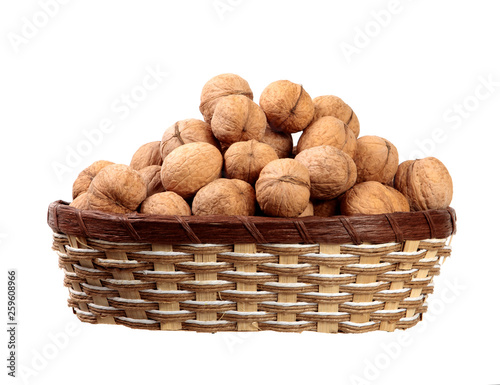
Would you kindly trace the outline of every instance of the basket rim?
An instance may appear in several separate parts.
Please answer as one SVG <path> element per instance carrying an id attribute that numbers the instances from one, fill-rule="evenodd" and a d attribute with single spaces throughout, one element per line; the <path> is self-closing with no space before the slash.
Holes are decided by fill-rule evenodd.
<path id="1" fill-rule="evenodd" d="M 321 243 L 340 244 L 347 243 L 360 244 L 365 242 L 376 244 L 409 240 L 444 239 L 456 232 L 456 211 L 450 207 L 445 209 L 370 215 L 319 217 L 280 218 L 249 216 L 166 216 L 135 213 L 131 214 L 114 214 L 91 210 L 82 210 L 69 206 L 69 202 L 58 200 L 49 204 L 47 215 L 47 223 L 54 233 L 121 243 L 200 244 L 236 244 L 241 243 L 274 244 L 317 244 Z"/>

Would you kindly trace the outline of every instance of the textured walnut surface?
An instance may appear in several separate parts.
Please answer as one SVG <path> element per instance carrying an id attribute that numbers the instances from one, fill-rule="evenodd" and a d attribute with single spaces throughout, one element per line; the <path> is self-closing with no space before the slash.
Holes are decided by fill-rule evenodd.
<path id="1" fill-rule="evenodd" d="M 359 136 L 360 130 L 360 126 L 358 118 L 350 106 L 345 103 L 341 98 L 333 95 L 325 95 L 323 96 L 319 96 L 313 99 L 315 109 L 314 122 L 324 116 L 332 116 L 338 118 L 346 124 L 348 128 L 352 130 L 356 138 Z"/>
<path id="2" fill-rule="evenodd" d="M 144 168 L 152 165 L 156 165 L 161 166 L 162 162 L 162 157 L 160 151 L 160 141 L 157 141 L 143 144 L 134 154 L 130 163 L 130 167 L 136 170 L 140 170 Z"/>
<path id="3" fill-rule="evenodd" d="M 115 163 L 108 161 L 104 160 L 100 160 L 93 163 L 89 166 L 80 172 L 77 178 L 74 182 L 72 190 L 72 195 L 73 199 L 77 198 L 81 194 L 87 191 L 92 181 L 97 174 L 105 167 Z"/>
<path id="4" fill-rule="evenodd" d="M 171 215 L 191 215 L 191 209 L 187 202 L 179 195 L 171 191 L 161 192 L 149 197 L 142 202 L 140 212 L 146 214 Z"/>
<path id="5" fill-rule="evenodd" d="M 367 181 L 377 181 L 381 183 L 388 184 L 392 181 L 398 168 L 399 158 L 398 152 L 396 148 L 392 143 L 385 139 L 377 136 L 364 136 L 357 139 L 357 146 L 354 160 L 356 164 L 358 173 L 357 182 L 359 183 Z"/>

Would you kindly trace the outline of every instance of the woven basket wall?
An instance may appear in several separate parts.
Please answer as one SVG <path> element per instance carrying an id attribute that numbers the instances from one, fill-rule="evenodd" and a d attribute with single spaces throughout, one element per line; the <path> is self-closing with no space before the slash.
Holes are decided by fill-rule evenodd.
<path id="1" fill-rule="evenodd" d="M 205 217 L 170 217 L 135 215 L 116 215 L 74 209 L 65 202 L 57 200 L 48 207 L 48 223 L 54 232 L 53 247 L 59 257 L 59 266 L 64 270 L 64 284 L 69 290 L 68 304 L 81 321 L 90 323 L 117 324 L 135 328 L 153 330 L 188 330 L 201 332 L 270 330 L 284 332 L 298 332 L 305 331 L 358 333 L 378 330 L 391 331 L 408 328 L 420 321 L 426 310 L 426 298 L 433 290 L 433 277 L 439 274 L 441 262 L 450 255 L 449 238 L 457 229 L 454 209 L 366 216 L 321 218 Z"/>

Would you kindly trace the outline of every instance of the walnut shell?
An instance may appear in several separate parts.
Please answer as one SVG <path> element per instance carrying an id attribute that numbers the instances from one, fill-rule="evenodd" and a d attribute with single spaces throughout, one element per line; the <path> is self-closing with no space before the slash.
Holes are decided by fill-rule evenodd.
<path id="1" fill-rule="evenodd" d="M 142 145 L 134 154 L 130 163 L 130 167 L 136 170 L 140 170 L 144 168 L 152 165 L 156 165 L 161 166 L 163 159 L 160 152 L 160 141 L 156 141 Z"/>
<path id="2" fill-rule="evenodd" d="M 161 192 L 165 191 L 161 179 L 161 166 L 157 165 L 153 165 L 144 168 L 139 171 L 145 182 L 147 187 L 147 195 L 148 197 Z"/>
<path id="3" fill-rule="evenodd" d="M 205 142 L 213 145 L 219 149 L 219 144 L 213 134 L 209 124 L 199 119 L 186 119 L 178 121 L 173 125 L 166 129 L 162 137 L 160 148 L 162 159 L 163 159 L 172 151 L 176 148 L 187 143 L 200 142 Z"/>
<path id="4" fill-rule="evenodd" d="M 265 114 L 258 105 L 248 98 L 242 95 L 232 95 L 220 99 L 215 109 L 211 123 L 211 127 L 214 135 L 221 143 L 230 144 L 241 141 L 252 140 L 250 139 L 260 140 L 264 135 L 267 123 Z"/>
<path id="5" fill-rule="evenodd" d="M 254 215 L 255 211 L 255 192 L 252 186 L 246 182 L 238 179 L 229 179 L 221 178 L 213 181 L 202 188 L 198 191 L 193 200 L 192 207 L 194 215 L 242 215 L 247 216 Z"/>
<path id="6" fill-rule="evenodd" d="M 295 159 L 304 165 L 309 171 L 311 187 L 311 198 L 325 200 L 334 199 L 346 191 L 354 185 L 356 181 L 356 166 L 352 158 L 342 151 L 332 146 L 317 146 L 305 150 L 296 155 Z"/>
<path id="7" fill-rule="evenodd" d="M 254 184 L 258 178 L 261 171 L 268 163 L 279 158 L 272 147 L 264 143 L 258 142 L 255 140 L 250 140 L 248 141 L 233 143 L 224 154 L 224 166 L 227 177 L 235 179 L 239 179 L 251 184 Z"/>
<path id="8" fill-rule="evenodd" d="M 298 216 L 301 217 L 314 216 L 314 207 L 312 202 L 310 201 L 307 206 L 306 209 Z"/>
<path id="9" fill-rule="evenodd" d="M 277 159 L 267 164 L 262 170 L 256 184 L 256 197 L 261 209 L 266 215 L 282 217 L 297 217 L 305 210 L 309 202 L 310 194 L 310 182 L 309 173 L 306 167 L 296 160 L 292 159 Z"/>
<path id="10" fill-rule="evenodd" d="M 115 213 L 130 213 L 136 210 L 142 201 L 146 198 L 147 192 L 147 188 L 145 183 L 139 172 L 126 165 L 120 164 L 113 164 L 102 169 L 95 177 L 90 185 L 88 192 L 88 199 L 89 209 Z"/>
<path id="11" fill-rule="evenodd" d="M 432 157 L 406 161 L 399 165 L 394 181 L 395 188 L 401 192 L 408 200 L 412 210 L 444 209 L 450 205 L 453 195 L 453 184 L 452 179 L 447 169 L 443 163 L 436 158 Z"/>
<path id="12" fill-rule="evenodd" d="M 97 174 L 105 167 L 115 163 L 108 161 L 104 160 L 100 160 L 93 163 L 89 166 L 80 172 L 77 178 L 74 182 L 72 190 L 72 198 L 75 199 L 81 194 L 87 191 L 92 181 Z"/>
<path id="13" fill-rule="evenodd" d="M 263 91 L 260 97 L 260 105 L 266 114 L 268 122 L 273 130 L 290 133 L 294 133 L 304 130 L 311 122 L 314 116 L 314 104 L 311 98 L 301 85 L 285 80 L 279 80 L 268 85 Z"/>
<path id="14" fill-rule="evenodd" d="M 393 206 L 394 213 L 395 212 L 408 212 L 410 211 L 410 207 L 408 199 L 400 192 L 396 189 L 390 186 L 386 185 L 385 186 L 391 199 Z"/>
<path id="15" fill-rule="evenodd" d="M 364 136 L 357 139 L 357 145 L 356 154 L 354 158 L 357 168 L 358 177 L 357 183 L 368 181 L 377 181 L 388 185 L 394 177 L 398 167 L 399 159 L 398 152 L 396 148 L 392 143 L 385 139 L 377 136 Z"/>
<path id="16" fill-rule="evenodd" d="M 140 212 L 146 214 L 169 215 L 176 215 L 187 216 L 191 215 L 191 209 L 187 202 L 184 199 L 174 192 L 169 191 L 167 192 L 162 192 L 152 195 L 145 199 L 141 206 Z"/>
<path id="17" fill-rule="evenodd" d="M 339 97 L 331 95 L 325 95 L 314 98 L 313 100 L 315 108 L 314 122 L 324 116 L 333 116 L 344 122 L 353 132 L 356 138 L 359 136 L 360 128 L 359 120 L 353 110 Z"/>
<path id="18" fill-rule="evenodd" d="M 81 194 L 72 201 L 69 206 L 74 207 L 81 210 L 87 210 L 89 209 L 88 198 L 88 192 L 84 192 Z"/>
<path id="19" fill-rule="evenodd" d="M 297 148 L 298 153 L 312 147 L 324 145 L 328 145 L 333 146 L 343 151 L 351 157 L 354 157 L 356 152 L 357 142 L 353 132 L 340 120 L 332 116 L 325 116 L 317 120 L 305 129 L 298 141 Z"/>
<path id="20" fill-rule="evenodd" d="M 221 153 L 216 147 L 210 144 L 202 142 L 195 142 L 186 144 L 175 149 L 165 157 L 161 172 L 162 183 L 166 191 L 173 191 L 180 195 L 182 198 L 186 199 L 194 196 L 198 190 L 220 176 L 222 168 L 223 160 Z"/>
<path id="21" fill-rule="evenodd" d="M 253 100 L 253 94 L 247 81 L 237 75 L 228 73 L 224 74 L 218 75 L 209 80 L 204 86 L 201 93 L 199 109 L 207 123 L 210 123 L 217 104 L 221 98 L 230 95 L 243 95 L 247 97 L 251 100 Z"/>
<path id="22" fill-rule="evenodd" d="M 279 158 L 286 158 L 291 157 L 292 153 L 293 145 L 293 140 L 292 135 L 288 133 L 282 132 L 273 131 L 268 124 L 267 124 L 264 136 L 260 141 L 271 146 L 275 151 Z"/>
<path id="23" fill-rule="evenodd" d="M 357 184 L 347 191 L 343 197 L 341 204 L 341 213 L 344 215 L 348 215 L 367 214 L 372 215 L 376 214 L 391 213 L 397 211 L 410 211 L 403 209 L 401 201 L 395 195 L 388 187 L 376 181 L 368 181 Z"/>
<path id="24" fill-rule="evenodd" d="M 313 200 L 314 210 L 314 215 L 322 217 L 331 217 L 336 215 L 340 215 L 340 203 L 341 197 L 335 199 L 329 200 Z"/>

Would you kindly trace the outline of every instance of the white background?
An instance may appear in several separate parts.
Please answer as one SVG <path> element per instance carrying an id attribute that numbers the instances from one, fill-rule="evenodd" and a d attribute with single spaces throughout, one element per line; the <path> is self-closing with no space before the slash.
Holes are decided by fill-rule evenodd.
<path id="1" fill-rule="evenodd" d="M 64 380 L 67 384 L 204 382 L 208 384 L 309 383 L 334 384 L 500 384 L 498 345 L 500 341 L 498 297 L 500 262 L 498 251 L 498 171 L 500 80 L 498 1 L 260 1 L 256 0 L 154 1 L 64 1 L 3 1 L 0 6 L 0 24 L 3 36 L 0 45 L 0 109 L 2 181 L 0 227 L 0 288 L 6 293 L 7 269 L 18 269 L 18 377 L 12 383 L 46 384 Z M 99 158 L 127 164 L 135 150 L 143 143 L 160 139 L 165 129 L 179 119 L 201 118 L 198 108 L 200 91 L 207 79 L 224 72 L 238 73 L 250 83 L 257 101 L 263 88 L 273 80 L 286 79 L 302 84 L 311 96 L 337 94 L 355 109 L 361 123 L 361 135 L 375 134 L 386 138 L 398 147 L 401 162 L 411 157 L 434 155 L 445 163 L 454 179 L 455 193 L 452 205 L 457 211 L 459 231 L 452 241 L 453 257 L 445 262 L 429 304 L 429 312 L 418 326 L 405 332 L 334 335 L 311 333 L 200 334 L 189 332 L 147 332 L 123 327 L 80 323 L 66 305 L 67 293 L 55 253 L 51 251 L 51 231 L 46 224 L 47 204 L 58 199 L 70 200 L 72 181 L 83 168 Z M 140 87 L 147 73 L 156 69 L 165 74 L 143 94 Z M 2 332 L 0 382 L 6 380 L 7 333 Z M 1 319 L 6 323 L 6 294 L 0 294 Z M 121 99 L 132 93 L 134 108 L 125 106 Z M 106 122 L 112 122 L 112 128 L 97 133 Z M 94 144 L 86 137 L 94 132 Z"/>

